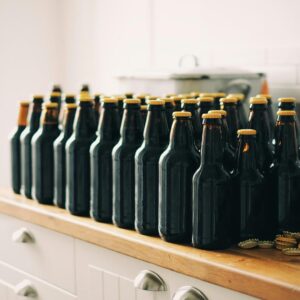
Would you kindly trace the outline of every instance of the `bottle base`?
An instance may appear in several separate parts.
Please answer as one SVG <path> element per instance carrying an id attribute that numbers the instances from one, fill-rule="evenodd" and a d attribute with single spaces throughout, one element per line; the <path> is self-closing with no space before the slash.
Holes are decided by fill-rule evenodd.
<path id="1" fill-rule="evenodd" d="M 171 243 L 189 244 L 191 243 L 191 238 L 190 238 L 186 236 L 181 234 L 175 235 L 164 235 L 160 234 L 160 237 L 165 241 Z"/>
<path id="2" fill-rule="evenodd" d="M 112 222 L 112 218 L 110 217 L 111 218 L 107 217 L 100 217 L 92 215 L 91 214 L 91 218 L 97 222 L 106 223 L 111 224 Z"/>
<path id="3" fill-rule="evenodd" d="M 69 210 L 68 208 L 68 211 L 71 215 L 85 217 L 90 217 L 89 212 L 83 211 L 77 211 Z"/>
<path id="4" fill-rule="evenodd" d="M 135 228 L 134 229 L 134 224 L 130 223 L 121 223 L 113 222 L 115 226 L 116 226 L 123 229 L 127 229 L 134 230 Z"/>
<path id="5" fill-rule="evenodd" d="M 137 232 L 143 235 L 152 236 L 158 236 L 159 234 L 157 229 L 152 229 L 154 228 L 149 229 L 145 228 L 139 228 L 137 227 L 135 228 Z"/>
<path id="6" fill-rule="evenodd" d="M 225 250 L 229 248 L 230 248 L 231 244 L 230 242 L 214 242 L 205 244 L 201 244 L 193 242 L 192 244 L 194 248 L 196 248 L 206 250 Z"/>

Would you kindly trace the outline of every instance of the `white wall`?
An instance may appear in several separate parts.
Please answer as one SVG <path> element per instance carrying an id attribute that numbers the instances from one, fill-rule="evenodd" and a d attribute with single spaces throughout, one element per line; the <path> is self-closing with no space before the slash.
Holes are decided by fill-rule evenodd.
<path id="1" fill-rule="evenodd" d="M 66 91 L 76 92 L 82 82 L 90 82 L 94 92 L 117 93 L 118 86 L 114 76 L 125 71 L 151 66 L 175 67 L 181 55 L 193 53 L 198 56 L 202 66 L 237 66 L 267 72 L 272 90 L 276 96 L 283 94 L 300 96 L 300 17 L 300 0 L 251 0 L 246 1 L 234 0 L 71 0 L 0 0 L 0 100 L 0 138 L 1 142 L 0 153 L 0 185 L 8 185 L 8 148 L 7 135 L 15 123 L 17 101 L 33 93 L 46 92 L 52 82 L 61 82 Z"/>

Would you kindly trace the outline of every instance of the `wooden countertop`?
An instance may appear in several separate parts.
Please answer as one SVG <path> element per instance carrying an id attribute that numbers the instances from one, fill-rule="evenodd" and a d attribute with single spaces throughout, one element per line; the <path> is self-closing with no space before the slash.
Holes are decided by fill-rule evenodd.
<path id="1" fill-rule="evenodd" d="M 234 248 L 224 251 L 205 251 L 186 246 L 167 243 L 158 238 L 141 235 L 133 231 L 121 229 L 109 224 L 98 223 L 88 218 L 71 216 L 68 212 L 53 206 L 40 205 L 32 200 L 28 200 L 5 189 L 0 189 L 0 213 L 15 217 L 73 237 L 141 260 L 202 280 L 256 297 L 264 299 L 280 300 L 284 299 L 293 300 L 300 300 L 300 258 L 283 255 L 280 251 L 274 249 L 268 250 L 261 249 L 245 250 Z"/>

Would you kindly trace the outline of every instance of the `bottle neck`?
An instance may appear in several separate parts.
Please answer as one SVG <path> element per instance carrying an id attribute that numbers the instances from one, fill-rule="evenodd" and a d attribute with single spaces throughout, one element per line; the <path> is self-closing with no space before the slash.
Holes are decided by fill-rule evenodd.
<path id="1" fill-rule="evenodd" d="M 170 136 L 170 144 L 171 148 L 188 148 L 195 147 L 194 144 L 193 130 L 192 128 L 191 119 L 186 117 L 178 117 L 180 118 L 175 118 L 172 125 Z"/>
<path id="2" fill-rule="evenodd" d="M 58 128 L 58 109 L 56 108 L 47 108 L 45 109 L 44 109 L 41 120 L 41 123 L 44 130 L 53 130 Z"/>
<path id="3" fill-rule="evenodd" d="M 73 126 L 76 112 L 76 108 L 66 108 L 65 111 L 64 116 L 63 127 L 63 131 L 65 135 L 70 136 L 73 131 Z"/>
<path id="4" fill-rule="evenodd" d="M 19 109 L 18 122 L 18 126 L 23 127 L 25 127 L 27 124 L 27 118 L 29 109 L 29 105 L 23 105 L 21 104 Z"/>
<path id="5" fill-rule="evenodd" d="M 223 145 L 225 146 L 228 142 L 229 144 L 229 130 L 226 118 L 225 116 L 222 116 L 221 122 L 222 136 Z"/>
<path id="6" fill-rule="evenodd" d="M 78 137 L 90 137 L 95 135 L 96 129 L 97 126 L 94 112 L 92 102 L 80 102 L 80 105 L 76 113 L 74 127 L 75 136 Z"/>
<path id="7" fill-rule="evenodd" d="M 237 155 L 237 168 L 240 173 L 247 170 L 255 170 L 257 169 L 256 158 L 256 139 L 255 135 L 241 135 L 238 142 Z"/>
<path id="8" fill-rule="evenodd" d="M 213 102 L 200 102 L 199 105 L 199 113 L 201 118 L 203 113 L 204 114 L 209 113 L 207 112 L 213 108 Z"/>
<path id="9" fill-rule="evenodd" d="M 275 146 L 275 157 L 278 162 L 283 163 L 292 163 L 298 161 L 298 145 L 296 133 L 296 129 L 295 120 L 293 116 L 280 116 L 277 122 L 278 129 L 278 133 L 277 140 Z"/>
<path id="10" fill-rule="evenodd" d="M 250 107 L 249 122 L 249 128 L 251 128 L 257 130 L 257 141 L 259 145 L 262 140 L 268 143 L 270 139 L 270 124 L 268 118 L 267 107 L 268 106 L 260 104 L 256 104 L 258 105 L 251 105 Z"/>
<path id="11" fill-rule="evenodd" d="M 201 165 L 205 165 L 218 164 L 222 165 L 223 155 L 223 146 L 221 128 L 221 123 L 220 119 L 204 119 L 203 130 L 201 150 Z"/>
<path id="12" fill-rule="evenodd" d="M 146 145 L 157 146 L 166 146 L 169 137 L 169 133 L 167 121 L 164 107 L 163 106 L 153 105 L 149 105 L 147 117 L 145 126 L 144 135 L 144 140 Z"/>
<path id="13" fill-rule="evenodd" d="M 182 110 L 190 112 L 193 114 L 194 114 L 197 109 L 198 109 L 197 104 L 187 103 L 183 103 L 182 106 Z"/>
<path id="14" fill-rule="evenodd" d="M 35 103 L 34 101 L 32 108 L 30 118 L 29 126 L 31 131 L 34 131 L 38 129 L 40 124 L 40 120 L 42 109 L 42 102 L 39 102 Z"/>
<path id="15" fill-rule="evenodd" d="M 143 138 L 143 124 L 140 109 L 140 105 L 138 104 L 126 104 L 124 108 L 121 127 L 120 132 L 123 144 L 124 143 L 129 143 L 134 142 L 132 143 L 140 142 Z"/>
<path id="16" fill-rule="evenodd" d="M 102 103 L 101 112 L 98 130 L 98 133 L 101 140 L 114 142 L 115 141 L 119 138 L 120 134 L 119 130 L 120 126 L 120 118 L 117 105 L 114 103 Z"/>

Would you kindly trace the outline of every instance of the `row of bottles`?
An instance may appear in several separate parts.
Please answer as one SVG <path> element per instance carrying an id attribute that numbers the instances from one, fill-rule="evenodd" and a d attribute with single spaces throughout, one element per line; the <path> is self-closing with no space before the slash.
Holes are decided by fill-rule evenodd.
<path id="1" fill-rule="evenodd" d="M 11 140 L 12 154 L 13 188 L 16 193 L 22 192 L 26 197 L 35 199 L 42 204 L 55 204 L 75 215 L 90 216 L 97 221 L 112 223 L 122 228 L 135 229 L 143 235 L 160 235 L 166 242 L 191 243 L 196 247 L 207 249 L 217 249 L 229 247 L 233 242 L 250 238 L 271 239 L 280 230 L 299 231 L 300 185 L 300 165 L 298 157 L 298 137 L 299 131 L 295 110 L 295 98 L 279 98 L 279 108 L 276 126 L 271 108 L 272 100 L 268 95 L 259 95 L 250 99 L 250 113 L 248 119 L 242 94 L 226 96 L 222 93 L 197 94 L 186 96 L 169 95 L 165 98 L 142 95 L 136 98 L 131 94 L 115 97 L 91 96 L 85 88 L 81 93 L 78 105 L 74 96 L 66 97 L 63 105 L 60 91 L 54 91 L 42 110 L 43 96 L 34 96 L 27 127 L 26 120 L 29 102 L 20 102 L 19 126 Z M 145 110 L 146 96 L 148 100 Z"/>

